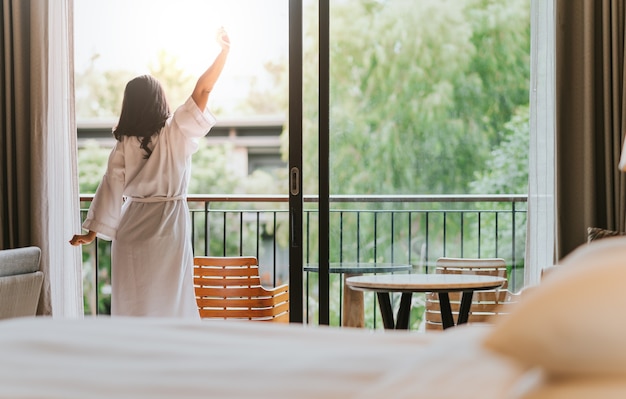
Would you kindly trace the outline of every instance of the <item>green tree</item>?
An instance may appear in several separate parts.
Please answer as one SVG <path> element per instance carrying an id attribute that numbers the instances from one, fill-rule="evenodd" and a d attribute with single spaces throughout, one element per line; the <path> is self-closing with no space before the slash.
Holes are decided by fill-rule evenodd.
<path id="1" fill-rule="evenodd" d="M 75 76 L 76 98 L 76 116 L 80 119 L 117 118 L 121 109 L 124 90 L 127 82 L 140 74 L 136 71 L 125 69 L 101 70 L 97 64 L 99 54 L 94 54 L 88 67 L 83 71 L 76 72 Z M 169 54 L 164 49 L 156 53 L 156 58 L 149 66 L 149 73 L 158 79 L 164 87 L 170 106 L 174 108 L 183 103 L 192 92 L 195 81 L 191 75 L 183 68 L 179 66 L 177 58 Z"/>
<path id="2" fill-rule="evenodd" d="M 244 115 L 286 115 L 288 108 L 288 98 L 289 88 L 287 59 L 283 58 L 275 61 L 269 61 L 264 64 L 265 71 L 264 76 L 251 76 L 250 81 L 248 95 L 242 104 L 238 105 L 238 110 Z M 266 84 L 261 84 L 262 80 Z"/>
<path id="3" fill-rule="evenodd" d="M 474 181 L 469 184 L 473 193 L 480 194 L 488 192 L 495 194 L 527 194 L 528 188 L 529 111 L 528 106 L 521 106 L 509 122 L 505 124 L 501 134 L 502 140 L 500 144 L 493 149 L 484 169 L 476 172 Z"/>
<path id="4" fill-rule="evenodd" d="M 76 90 L 75 94 L 76 114 L 78 119 L 89 119 L 114 118 L 118 116 L 121 108 L 124 87 L 127 81 L 131 79 L 134 75 L 132 71 L 122 69 L 101 71 L 97 67 L 98 54 L 94 54 L 88 67 L 83 71 L 79 71 L 75 73 L 75 84 Z"/>
<path id="5" fill-rule="evenodd" d="M 503 125 L 510 120 L 518 107 L 529 103 L 530 49 L 530 2 L 522 0 L 505 1 L 483 0 L 471 0 L 464 11 L 472 27 L 473 33 L 471 42 L 478 52 L 471 62 L 470 68 L 471 74 L 479 79 L 481 89 L 478 93 L 461 89 L 457 90 L 457 109 L 463 109 L 462 105 L 472 109 L 462 112 L 482 122 L 482 129 L 487 132 L 490 146 L 497 146 L 502 139 Z"/>
<path id="6" fill-rule="evenodd" d="M 331 72 L 330 91 L 330 146 L 331 194 L 462 194 L 483 190 L 480 194 L 491 194 L 507 187 L 490 186 L 486 178 L 498 149 L 518 147 L 519 154 L 528 153 L 523 140 L 511 139 L 508 125 L 516 112 L 527 112 L 529 81 L 529 3 L 525 0 L 495 1 L 471 0 L 423 0 L 416 1 L 344 1 L 334 3 L 331 12 L 330 53 Z M 304 68 L 304 159 L 305 193 L 316 193 L 318 165 L 317 141 L 318 33 L 316 4 L 310 4 L 306 12 Z M 521 188 L 528 169 L 520 165 L 517 158 L 508 158 L 506 166 L 498 165 L 503 174 L 515 172 L 509 182 Z M 376 221 L 363 218 L 359 221 L 344 219 L 342 228 L 330 229 L 333 238 L 343 231 L 356 231 L 357 222 L 361 231 L 374 231 Z M 373 242 L 373 238 L 358 243 L 363 260 L 375 255 L 371 248 L 378 247 L 377 255 L 391 250 Z M 457 236 L 462 229 L 463 220 L 447 221 L 447 237 Z M 528 125 L 516 124 L 517 133 L 528 136 Z M 372 204 L 370 208 L 398 207 L 398 204 Z M 412 224 L 413 231 L 424 231 L 417 219 Z M 484 177 L 485 185 L 472 185 L 473 180 Z M 344 246 L 357 247 L 344 236 Z M 403 239 L 395 239 L 395 246 L 403 246 Z M 398 250 L 403 253 L 415 250 L 409 247 Z M 331 257 L 341 252 L 332 248 Z M 417 243 L 424 241 L 421 237 L 415 237 Z M 331 237 L 331 244 L 339 242 Z"/>
<path id="7" fill-rule="evenodd" d="M 111 148 L 102 147 L 96 140 L 89 140 L 78 152 L 78 158 L 79 190 L 81 194 L 94 194 L 99 184 L 106 169 L 106 165 Z"/>
<path id="8" fill-rule="evenodd" d="M 475 173 L 483 169 L 493 147 L 499 144 L 503 124 L 509 121 L 515 108 L 528 103 L 529 53 L 528 1 L 522 0 L 502 2 L 469 0 L 424 0 L 419 2 L 397 1 L 338 2 L 332 9 L 331 38 L 331 192 L 338 194 L 408 194 L 467 193 Z M 317 149 L 317 109 L 310 104 L 316 104 L 317 70 L 310 65 L 317 65 L 317 26 L 309 20 L 305 56 L 305 147 Z M 316 151 L 305 150 L 305 174 L 316 176 L 318 163 Z M 316 192 L 316 178 L 306 191 Z M 318 15 L 311 10 L 307 15 Z"/>
<path id="9" fill-rule="evenodd" d="M 155 61 L 150 64 L 149 69 L 151 75 L 158 79 L 161 83 L 167 96 L 168 102 L 172 109 L 184 103 L 191 93 L 197 80 L 192 76 L 183 68 L 179 66 L 177 58 L 164 50 L 161 50 L 157 53 Z"/>

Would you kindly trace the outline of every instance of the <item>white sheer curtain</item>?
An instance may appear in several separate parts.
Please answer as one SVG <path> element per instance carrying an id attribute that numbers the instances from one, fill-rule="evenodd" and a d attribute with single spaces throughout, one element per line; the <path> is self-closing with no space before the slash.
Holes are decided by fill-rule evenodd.
<path id="1" fill-rule="evenodd" d="M 82 317 L 84 312 L 83 306 L 82 275 L 82 258 L 80 249 L 70 246 L 68 241 L 76 231 L 80 232 L 80 220 L 77 163 L 77 139 L 74 108 L 73 27 L 73 0 L 51 0 L 48 19 L 50 35 L 49 48 L 49 76 L 48 113 L 49 139 L 47 149 L 51 155 L 47 163 L 50 186 L 53 190 L 48 197 L 54 212 L 49 214 L 49 221 L 50 259 L 55 261 L 50 263 L 51 298 L 54 316 L 67 317 Z"/>
<path id="2" fill-rule="evenodd" d="M 556 217 L 555 206 L 556 202 L 555 155 L 555 115 L 556 110 L 555 95 L 556 80 L 555 47 L 555 7 L 554 0 L 531 0 L 531 83 L 530 106 L 529 188 L 525 277 L 525 286 L 535 285 L 540 281 L 541 270 L 555 263 Z"/>
<path id="3" fill-rule="evenodd" d="M 33 125 L 37 145 L 33 146 L 40 162 L 32 165 L 34 178 L 41 190 L 35 193 L 40 202 L 34 211 L 39 213 L 35 220 L 42 225 L 37 226 L 39 244 L 42 248 L 42 266 L 46 279 L 39 312 L 57 317 L 78 318 L 83 317 L 81 254 L 79 249 L 70 245 L 68 241 L 75 232 L 80 231 L 80 222 L 76 157 L 76 131 L 74 111 L 73 56 L 73 0 L 36 0 L 31 5 L 31 35 L 33 42 L 31 49 L 31 57 L 39 62 L 34 62 L 31 83 L 35 89 L 31 91 L 32 114 L 35 121 Z"/>

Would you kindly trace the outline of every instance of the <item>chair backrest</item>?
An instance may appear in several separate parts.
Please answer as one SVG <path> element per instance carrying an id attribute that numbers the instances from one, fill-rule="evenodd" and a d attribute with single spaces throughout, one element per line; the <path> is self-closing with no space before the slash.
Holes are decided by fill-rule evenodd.
<path id="1" fill-rule="evenodd" d="M 494 322 L 494 317 L 509 313 L 507 306 L 515 302 L 515 295 L 508 291 L 508 279 L 503 286 L 495 290 L 479 291 L 474 292 L 468 323 L 483 322 Z M 442 257 L 437 260 L 435 273 L 488 275 L 507 278 L 506 260 L 499 258 L 456 258 Z M 427 293 L 424 320 L 426 330 L 443 330 L 438 295 L 434 293 Z M 454 318 L 457 319 L 461 298 L 461 293 L 449 293 L 450 302 Z"/>
<path id="2" fill-rule="evenodd" d="M 39 271 L 41 250 L 37 247 L 32 246 L 20 248 L 0 250 L 0 319 L 16 317 L 35 316 L 40 296 L 43 279 L 43 272 Z"/>
<path id="3" fill-rule="evenodd" d="M 261 285 L 257 257 L 247 256 L 225 257 L 197 256 L 194 260 L 194 283 L 197 302 L 201 319 L 234 319 L 285 322 L 289 322 L 289 300 L 288 285 L 284 284 L 273 288 L 266 288 Z"/>

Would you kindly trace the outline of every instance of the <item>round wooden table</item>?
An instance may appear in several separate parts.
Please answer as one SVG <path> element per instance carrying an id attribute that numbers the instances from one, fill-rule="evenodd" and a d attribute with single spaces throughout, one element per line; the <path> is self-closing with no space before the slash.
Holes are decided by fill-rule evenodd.
<path id="1" fill-rule="evenodd" d="M 462 296 L 457 323 L 462 324 L 467 322 L 472 301 L 474 291 L 494 289 L 502 286 L 507 281 L 503 277 L 463 274 L 400 274 L 396 275 L 355 276 L 347 278 L 346 283 L 352 290 L 367 291 L 374 291 L 377 295 L 385 329 L 408 329 L 412 292 L 437 292 L 439 297 L 442 317 L 443 328 L 449 328 L 455 325 L 449 300 L 448 292 L 462 292 Z M 402 293 L 399 310 L 395 322 L 389 293 L 398 292 Z"/>
<path id="2" fill-rule="evenodd" d="M 364 303 L 362 290 L 352 290 L 346 284 L 346 280 L 351 277 L 360 276 L 366 273 L 390 273 L 403 271 L 404 272 L 411 270 L 412 264 L 393 263 L 355 262 L 342 262 L 338 263 L 329 263 L 329 273 L 339 273 L 343 274 L 344 285 L 342 326 L 349 327 L 356 327 L 360 328 L 364 327 Z M 304 271 L 311 272 L 319 272 L 319 265 L 318 263 L 304 265 Z"/>

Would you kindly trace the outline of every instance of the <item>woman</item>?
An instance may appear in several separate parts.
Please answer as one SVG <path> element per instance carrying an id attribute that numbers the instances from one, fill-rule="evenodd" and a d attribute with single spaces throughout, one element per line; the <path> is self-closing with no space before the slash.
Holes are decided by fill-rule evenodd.
<path id="1" fill-rule="evenodd" d="M 153 316 L 199 318 L 193 284 L 193 257 L 190 235 L 190 220 L 186 197 L 191 165 L 191 155 L 198 150 L 197 140 L 206 134 L 215 123 L 215 119 L 207 107 L 209 95 L 224 67 L 230 47 L 229 37 L 221 28 L 217 37 L 221 50 L 210 67 L 200 76 L 189 99 L 171 115 L 160 82 L 146 74 L 132 80 L 126 85 L 119 122 L 113 132 L 117 142 L 109 157 L 107 169 L 97 190 L 83 226 L 89 233 L 76 235 L 69 241 L 73 245 L 90 244 L 96 236 L 112 240 L 111 271 L 112 283 L 111 314 L 117 316 Z"/>

